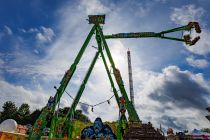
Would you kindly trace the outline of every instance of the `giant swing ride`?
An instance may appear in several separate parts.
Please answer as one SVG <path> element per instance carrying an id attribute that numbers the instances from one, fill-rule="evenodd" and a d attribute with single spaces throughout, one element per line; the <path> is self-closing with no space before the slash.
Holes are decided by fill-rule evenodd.
<path id="1" fill-rule="evenodd" d="M 135 127 L 140 128 L 142 123 L 139 117 L 133 104 L 129 99 L 123 83 L 123 81 L 120 72 L 116 67 L 109 48 L 107 44 L 107 40 L 110 39 L 136 38 L 150 38 L 154 37 L 157 38 L 173 40 L 177 41 L 184 42 L 188 45 L 193 45 L 201 38 L 198 36 L 193 39 L 191 38 L 190 34 L 184 35 L 180 38 L 166 36 L 166 34 L 174 32 L 185 31 L 190 31 L 194 28 L 197 33 L 202 33 L 198 22 L 191 22 L 187 25 L 163 31 L 157 33 L 153 32 L 147 32 L 125 33 L 121 33 L 108 35 L 104 35 L 102 29 L 102 24 L 105 24 L 105 15 L 89 15 L 89 24 L 94 24 L 75 59 L 73 63 L 64 75 L 56 92 L 55 96 L 50 98 L 49 101 L 51 100 L 53 102 L 47 104 L 42 111 L 40 115 L 33 126 L 29 134 L 29 139 L 33 139 L 37 140 L 41 139 L 42 134 L 42 130 L 46 127 L 49 118 L 52 118 L 50 131 L 49 135 L 49 139 L 56 138 L 63 138 L 72 139 L 73 126 L 73 119 L 76 107 L 78 104 L 84 90 L 86 84 L 95 64 L 97 59 L 99 55 L 101 56 L 112 88 L 115 98 L 119 108 L 120 116 L 117 122 L 117 139 L 123 139 L 124 132 L 121 130 L 128 129 Z M 75 97 L 71 106 L 62 122 L 59 122 L 58 116 L 55 113 L 56 108 L 68 84 L 71 79 L 82 56 L 86 49 L 91 38 L 94 34 L 97 42 L 97 51 L 92 61 L 81 85 Z M 115 87 L 113 79 L 107 65 L 107 60 L 105 59 L 105 55 L 104 50 L 110 63 L 113 70 L 113 74 L 120 91 L 120 96 Z M 127 119 L 125 115 L 125 109 L 127 110 L 129 118 Z M 127 126 L 126 128 L 122 129 L 123 126 Z"/>

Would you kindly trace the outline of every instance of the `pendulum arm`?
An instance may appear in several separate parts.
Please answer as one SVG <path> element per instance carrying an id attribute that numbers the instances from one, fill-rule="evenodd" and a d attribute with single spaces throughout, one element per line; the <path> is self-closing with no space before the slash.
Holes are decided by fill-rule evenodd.
<path id="1" fill-rule="evenodd" d="M 189 45 L 193 45 L 201 38 L 198 36 L 193 39 L 191 39 L 190 35 L 184 35 L 183 38 L 179 38 L 164 36 L 168 33 L 176 32 L 181 31 L 189 31 L 193 28 L 195 28 L 196 33 L 201 33 L 201 29 L 198 22 L 189 22 L 189 24 L 188 25 L 175 28 L 160 32 L 157 33 L 153 32 L 144 32 L 128 33 L 121 33 L 109 35 L 104 35 L 105 39 L 109 39 L 126 38 L 148 38 L 153 37 L 166 39 L 178 41 L 184 42 Z"/>
<path id="2" fill-rule="evenodd" d="M 98 32 L 98 34 L 99 34 L 103 44 L 109 60 L 113 69 L 115 78 L 119 87 L 120 90 L 122 94 L 125 99 L 126 103 L 126 109 L 128 110 L 129 118 L 132 121 L 137 122 L 141 122 L 135 109 L 131 102 L 130 102 L 123 83 L 120 72 L 115 66 L 114 62 L 109 49 L 104 36 L 102 30 L 100 26 L 98 25 L 96 28 L 96 32 Z"/>
<path id="3" fill-rule="evenodd" d="M 114 83 L 109 70 L 107 64 L 105 57 L 103 53 L 102 47 L 101 44 L 101 39 L 99 35 L 98 36 L 98 32 L 96 32 L 96 38 L 98 46 L 98 49 L 101 55 L 105 68 L 109 79 L 111 84 L 112 90 L 113 90 L 116 101 L 117 101 L 118 107 L 120 107 L 119 102 L 119 97 L 116 89 L 114 85 Z"/>
<path id="4" fill-rule="evenodd" d="M 66 126 L 67 131 L 68 129 L 68 138 L 70 139 L 72 135 L 72 130 L 71 128 L 72 122 L 71 118 L 73 118 L 73 115 L 75 111 L 76 107 L 78 104 L 84 90 L 87 82 L 89 78 L 94 66 L 99 55 L 99 51 L 97 52 L 96 53 L 94 59 L 93 59 L 91 64 L 88 70 L 82 83 L 79 89 L 73 102 L 66 116 L 67 116 L 67 117 L 64 123 Z"/>
<path id="5" fill-rule="evenodd" d="M 57 104 L 60 100 L 60 99 L 68 84 L 76 69 L 76 67 L 80 60 L 91 38 L 95 31 L 96 27 L 95 25 L 94 25 L 88 35 L 79 52 L 74 61 L 74 62 L 69 69 L 65 74 L 60 83 L 60 86 L 57 91 L 54 97 L 54 101 L 56 99 L 53 104 L 52 107 L 49 108 L 47 107 L 44 108 L 39 117 L 33 126 L 33 127 L 29 135 L 29 139 L 34 139 L 39 140 L 41 137 L 42 133 L 42 129 L 46 126 L 47 122 L 46 120 L 47 116 L 49 116 L 50 113 L 54 112 L 55 109 Z"/>

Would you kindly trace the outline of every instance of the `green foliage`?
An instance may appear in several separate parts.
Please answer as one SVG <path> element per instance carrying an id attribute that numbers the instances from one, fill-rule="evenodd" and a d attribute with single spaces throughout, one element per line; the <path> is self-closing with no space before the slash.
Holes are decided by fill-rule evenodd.
<path id="1" fill-rule="evenodd" d="M 81 121 L 82 122 L 90 123 L 90 119 L 85 115 L 82 113 L 82 110 L 76 110 L 74 114 L 74 118 L 77 120 Z M 59 116 L 64 117 L 65 117 L 68 112 L 70 108 L 68 107 L 64 107 L 63 109 L 59 109 Z"/>
<path id="2" fill-rule="evenodd" d="M 30 107 L 27 103 L 23 103 L 19 108 L 17 108 L 14 102 L 8 101 L 4 103 L 3 107 L 3 111 L 1 112 L 0 113 L 0 122 L 1 122 L 7 119 L 12 119 L 16 120 L 18 124 L 20 124 L 24 125 L 29 124 L 33 125 L 38 118 L 41 113 L 42 110 L 37 109 L 31 113 L 30 112 Z M 75 119 L 85 123 L 90 123 L 90 119 L 85 115 L 83 114 L 81 110 L 76 110 L 74 116 Z M 69 107 L 65 107 L 61 109 L 59 109 L 59 116 L 61 117 L 65 117 L 68 112 L 70 108 Z M 48 122 L 47 127 L 50 127 L 52 115 L 51 113 L 48 117 Z"/>
<path id="3" fill-rule="evenodd" d="M 81 132 L 85 127 L 93 125 L 93 124 L 89 122 L 90 123 L 85 123 L 81 121 L 77 120 L 74 121 L 73 130 L 73 134 L 72 135 L 73 139 L 79 139 L 81 134 Z"/>
<path id="4" fill-rule="evenodd" d="M 30 115 L 30 109 L 29 111 L 30 107 L 28 104 L 24 103 L 19 107 L 18 112 L 21 116 L 26 116 Z"/>
<path id="5" fill-rule="evenodd" d="M 4 103 L 3 107 L 3 111 L 1 112 L 0 113 L 0 122 L 1 122 L 7 119 L 12 119 L 16 120 L 18 124 L 26 125 L 27 124 L 34 124 L 34 123 L 40 114 L 41 112 L 40 110 L 36 110 L 32 113 L 30 115 L 30 106 L 28 104 L 24 103 L 18 108 L 16 106 L 14 102 L 8 101 Z"/>
<path id="6" fill-rule="evenodd" d="M 7 119 L 15 119 L 16 111 L 17 113 L 17 108 L 14 103 L 15 102 L 8 101 L 4 103 L 3 107 L 3 111 L 2 111 L 0 120 L 1 122 Z"/>
<path id="7" fill-rule="evenodd" d="M 18 124 L 23 124 L 24 125 L 28 124 L 29 120 L 30 112 L 29 108 L 30 110 L 30 106 L 28 104 L 24 103 L 19 107 L 19 108 L 15 116 L 16 116 L 16 120 Z"/>
<path id="8" fill-rule="evenodd" d="M 86 115 L 82 114 L 82 110 L 77 110 L 76 109 L 74 118 L 77 120 L 82 121 L 80 122 L 90 123 L 90 121 L 88 117 Z"/>
<path id="9" fill-rule="evenodd" d="M 201 130 L 204 132 L 210 133 L 210 128 L 202 128 Z"/>
<path id="10" fill-rule="evenodd" d="M 33 125 L 38 118 L 41 113 L 42 112 L 38 109 L 37 109 L 32 113 L 30 114 L 29 119 L 29 123 Z"/>

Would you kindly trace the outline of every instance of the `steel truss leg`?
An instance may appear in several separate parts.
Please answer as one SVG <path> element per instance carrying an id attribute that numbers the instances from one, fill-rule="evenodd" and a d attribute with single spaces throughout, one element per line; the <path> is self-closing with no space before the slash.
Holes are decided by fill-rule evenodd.
<path id="1" fill-rule="evenodd" d="M 114 85 L 114 83 L 109 70 L 107 64 L 105 57 L 103 53 L 102 47 L 101 44 L 101 39 L 99 35 L 98 36 L 98 32 L 96 32 L 96 38 L 98 46 L 98 49 L 101 55 L 105 68 L 109 79 L 111 84 L 112 89 L 114 93 L 115 98 L 118 105 L 118 107 L 120 107 L 119 102 L 119 97 L 116 89 Z"/>
<path id="2" fill-rule="evenodd" d="M 65 127 L 66 126 L 68 127 L 66 128 L 68 131 L 68 138 L 71 139 L 72 137 L 72 122 L 71 118 L 72 118 L 75 111 L 76 107 L 78 104 L 84 90 L 87 82 L 93 69 L 99 55 L 99 51 L 97 51 L 91 63 L 83 81 L 79 89 L 73 102 L 68 113 L 67 112 L 67 117 L 64 123 Z"/>
<path id="3" fill-rule="evenodd" d="M 129 116 L 129 120 L 132 122 L 141 122 L 135 109 L 132 103 L 130 102 L 125 89 L 124 86 L 123 81 L 121 77 L 120 71 L 116 68 L 112 57 L 104 36 L 101 28 L 99 25 L 97 25 L 96 30 L 100 36 L 101 39 L 103 44 L 109 60 L 113 69 L 115 78 L 119 87 L 119 88 L 121 92 L 121 93 L 125 99 L 126 103 L 126 108 L 128 112 Z"/>

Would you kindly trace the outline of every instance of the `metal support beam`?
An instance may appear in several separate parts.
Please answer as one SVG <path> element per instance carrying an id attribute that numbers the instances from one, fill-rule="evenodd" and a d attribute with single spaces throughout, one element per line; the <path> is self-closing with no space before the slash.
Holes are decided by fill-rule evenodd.
<path id="1" fill-rule="evenodd" d="M 193 45 L 201 38 L 198 36 L 193 39 L 192 39 L 188 33 L 187 37 L 185 34 L 183 37 L 179 38 L 174 37 L 166 36 L 166 34 L 174 32 L 185 31 L 189 31 L 194 28 L 196 32 L 197 33 L 201 33 L 201 29 L 198 22 L 189 22 L 188 25 L 175 28 L 163 31 L 157 33 L 153 32 L 145 32 L 127 33 L 121 33 L 109 35 L 104 35 L 105 39 L 113 39 L 130 38 L 153 38 L 151 37 L 158 38 L 167 39 L 172 40 L 184 42 L 188 45 Z"/>
<path id="2" fill-rule="evenodd" d="M 29 139 L 34 139 L 39 140 L 41 137 L 42 133 L 42 129 L 45 128 L 45 127 L 47 123 L 46 119 L 49 114 L 55 111 L 56 106 L 66 88 L 68 84 L 76 69 L 77 65 L 79 62 L 90 40 L 96 29 L 96 25 L 94 25 L 88 35 L 79 52 L 74 61 L 74 62 L 66 73 L 62 79 L 60 83 L 61 84 L 56 93 L 54 97 L 56 100 L 51 108 L 45 107 L 39 117 L 36 121 L 32 128 L 32 129 L 29 135 Z"/>
<path id="3" fill-rule="evenodd" d="M 78 105 L 80 99 L 85 88 L 87 82 L 93 69 L 97 59 L 99 55 L 99 51 L 97 51 L 91 63 L 91 65 L 90 65 L 88 70 L 81 85 L 72 104 L 68 113 L 67 112 L 67 117 L 65 122 L 63 123 L 67 126 L 70 126 L 72 122 L 71 118 L 73 118 L 73 115 L 77 105 Z M 68 138 L 70 139 L 72 136 L 72 132 L 69 130 L 70 133 L 68 133 Z M 67 127 L 67 129 L 71 129 L 71 127 Z"/>
<path id="4" fill-rule="evenodd" d="M 98 46 L 98 49 L 100 53 L 105 67 L 109 80 L 111 84 L 112 89 L 114 93 L 115 98 L 119 108 L 120 106 L 119 101 L 119 97 L 116 89 L 114 85 L 114 83 L 109 70 L 107 64 L 105 57 L 103 53 L 103 51 L 101 43 L 103 43 L 101 41 L 100 34 L 99 36 L 98 32 L 96 32 L 96 38 Z"/>
<path id="5" fill-rule="evenodd" d="M 112 57 L 109 49 L 104 36 L 102 30 L 100 26 L 97 26 L 96 28 L 96 32 L 98 32 L 102 41 L 103 44 L 109 60 L 113 69 L 115 78 L 119 87 L 119 88 L 121 92 L 121 93 L 125 99 L 126 103 L 126 108 L 128 112 L 129 116 L 129 120 L 132 121 L 137 122 L 141 122 L 135 109 L 131 102 L 129 100 L 128 96 L 124 87 L 124 84 L 121 77 L 120 71 L 116 68 Z"/>

